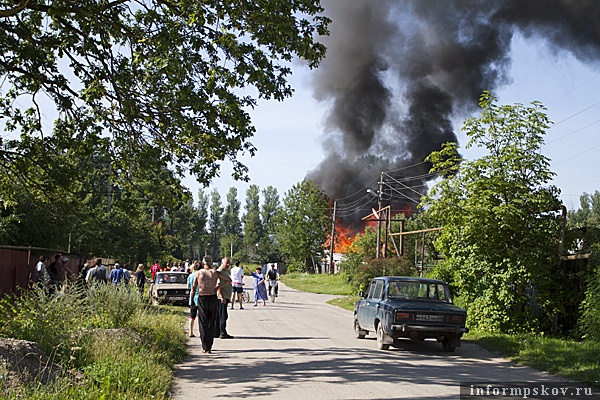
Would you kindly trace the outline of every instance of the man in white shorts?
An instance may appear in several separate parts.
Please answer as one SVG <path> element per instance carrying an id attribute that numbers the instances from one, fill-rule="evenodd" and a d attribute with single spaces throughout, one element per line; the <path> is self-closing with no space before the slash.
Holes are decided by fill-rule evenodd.
<path id="1" fill-rule="evenodd" d="M 232 288 L 233 290 L 231 302 L 232 304 L 231 308 L 234 309 L 236 297 L 240 304 L 240 309 L 243 309 L 243 302 L 242 298 L 243 288 L 243 281 L 244 273 L 243 268 L 240 267 L 240 262 L 241 261 L 237 260 L 234 267 L 230 271 L 230 275 L 232 282 Z"/>

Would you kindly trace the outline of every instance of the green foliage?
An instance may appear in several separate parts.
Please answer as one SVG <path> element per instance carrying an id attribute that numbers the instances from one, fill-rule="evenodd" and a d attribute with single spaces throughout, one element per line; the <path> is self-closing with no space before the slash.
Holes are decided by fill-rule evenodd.
<path id="1" fill-rule="evenodd" d="M 276 231 L 276 218 L 277 212 L 280 207 L 279 195 L 277 189 L 272 186 L 269 186 L 262 191 L 264 201 L 261 208 L 261 217 L 264 229 L 267 234 L 274 234 Z"/>
<path id="2" fill-rule="evenodd" d="M 143 307 L 144 303 L 137 290 L 122 286 L 117 286 L 110 284 L 105 285 L 100 285 L 96 288 L 89 289 L 87 299 L 91 313 L 90 317 L 94 326 L 105 328 L 116 328 L 126 326 L 137 310 Z"/>
<path id="3" fill-rule="evenodd" d="M 258 258 L 256 254 L 258 245 L 264 236 L 264 231 L 260 217 L 260 210 L 259 187 L 256 185 L 250 185 L 246 193 L 246 197 L 245 214 L 243 218 L 244 226 L 244 245 L 247 255 L 246 259 L 241 260 L 246 262 L 250 260 L 250 254 L 252 257 L 252 261 Z"/>
<path id="4" fill-rule="evenodd" d="M 589 262 L 589 268 L 588 277 L 586 284 L 585 297 L 580 307 L 581 312 L 581 316 L 579 320 L 580 329 L 583 333 L 583 338 L 594 341 L 600 342 L 600 258 L 598 253 L 594 253 Z"/>
<path id="5" fill-rule="evenodd" d="M 27 291 L 20 299 L 13 296 L 7 296 L 0 300 L 0 336 L 36 342 L 45 353 L 54 356 L 58 361 L 69 362 L 71 336 L 74 330 L 82 326 L 80 321 L 85 321 L 90 311 L 82 290 L 74 287 L 58 295 L 49 295 L 43 288 Z"/>
<path id="6" fill-rule="evenodd" d="M 350 278 L 350 282 L 355 289 L 359 291 L 365 291 L 373 278 L 381 276 L 418 276 L 418 272 L 413 267 L 412 263 L 407 258 L 388 257 L 390 258 L 369 259 L 365 260 L 365 263 L 357 267 L 354 273 Z"/>
<path id="7" fill-rule="evenodd" d="M 322 260 L 324 251 L 323 245 L 326 241 L 328 231 L 330 227 L 329 208 L 327 197 L 310 180 L 305 180 L 293 186 L 287 193 L 283 201 L 285 205 L 278 215 L 277 234 L 276 240 L 281 251 L 288 259 L 288 267 L 294 270 L 297 266 L 299 271 L 307 272 L 316 266 L 317 260 Z M 304 264 L 304 269 L 299 266 Z"/>
<path id="8" fill-rule="evenodd" d="M 97 360 L 84 369 L 85 373 L 97 388 L 98 392 L 105 396 L 118 396 L 126 393 L 130 396 L 135 396 L 141 398 L 149 398 L 157 396 L 161 398 L 167 397 L 171 376 L 171 372 L 168 366 L 157 363 L 150 352 L 137 346 L 132 348 L 130 343 L 113 343 L 109 342 L 102 348 Z"/>
<path id="9" fill-rule="evenodd" d="M 325 47 L 315 39 L 327 33 L 328 19 L 323 16 L 319 1 L 272 2 L 264 1 L 245 3 L 214 1 L 146 2 L 142 8 L 134 1 L 109 2 L 96 0 L 80 2 L 57 0 L 47 4 L 28 2 L 2 19 L 0 54 L 6 55 L 0 67 L 0 77 L 11 85 L 0 97 L 0 115 L 7 130 L 18 133 L 19 139 L 3 140 L 3 150 L 0 154 L 0 194 L 11 196 L 6 187 L 16 180 L 40 194 L 46 188 L 71 188 L 76 174 L 76 160 L 87 159 L 91 150 L 107 137 L 107 158 L 113 164 L 112 173 L 120 182 L 126 182 L 133 169 L 146 172 L 171 166 L 180 177 L 189 172 L 205 185 L 220 172 L 221 161 L 230 160 L 236 179 L 247 179 L 247 167 L 240 162 L 238 155 L 255 154 L 255 148 L 248 140 L 256 133 L 247 110 L 257 104 L 257 98 L 282 100 L 294 93 L 287 80 L 292 71 L 289 64 L 294 57 L 305 60 L 312 69 L 325 57 Z M 51 101 L 58 116 L 49 135 L 42 121 L 46 112 L 39 107 L 42 100 Z M 150 191 L 160 191 L 166 186 L 157 179 Z"/>
<path id="10" fill-rule="evenodd" d="M 366 263 L 368 259 L 376 258 L 376 230 L 367 226 L 363 234 L 357 234 L 353 240 L 344 258 L 340 263 L 340 267 L 347 275 L 351 279 L 355 274 L 358 268 L 362 265 Z"/>
<path id="11" fill-rule="evenodd" d="M 565 235 L 565 252 L 576 253 L 591 253 L 594 245 L 600 243 L 600 192 L 596 191 L 592 194 L 583 193 L 580 197 L 580 208 L 576 210 L 568 210 L 566 224 L 568 229 Z"/>
<path id="12" fill-rule="evenodd" d="M 540 102 L 533 102 L 531 107 L 516 105 L 499 106 L 488 92 L 483 93 L 480 104 L 483 110 L 480 117 L 468 119 L 463 129 L 470 138 L 467 147 L 478 146 L 487 151 L 486 155 L 471 161 L 460 160 L 455 143 L 448 143 L 428 158 L 433 164 L 432 171 L 448 176 L 433 187 L 429 196 L 424 198 L 422 204 L 431 219 L 444 227 L 436 243 L 438 250 L 446 256 L 439 270 L 452 281 L 467 305 L 470 326 L 492 331 L 526 331 L 540 328 L 542 321 L 549 318 L 558 304 L 551 294 L 552 267 L 558 264 L 560 218 L 556 213 L 560 205 L 557 188 L 548 185 L 554 175 L 549 168 L 549 160 L 540 151 L 549 121 Z"/>
<path id="13" fill-rule="evenodd" d="M 210 194 L 210 214 L 208 223 L 210 235 L 209 238 L 209 254 L 215 259 L 219 259 L 219 254 L 220 242 L 223 230 L 221 222 L 222 220 L 224 209 L 221 202 L 221 198 L 218 190 L 214 189 Z"/>
<path id="14" fill-rule="evenodd" d="M 184 357 L 187 337 L 181 327 L 186 321 L 182 308 L 168 307 L 151 307 L 142 303 L 137 292 L 130 294 L 126 291 L 108 287 L 89 292 L 67 287 L 64 293 L 48 296 L 41 290 L 27 291 L 22 298 L 6 297 L 0 301 L 0 336 L 35 341 L 55 362 L 83 373 L 81 378 L 68 371 L 53 384 L 45 385 L 38 383 L 29 384 L 24 381 L 21 386 L 14 388 L 7 398 L 54 399 L 97 399 L 116 398 L 145 399 L 149 398 L 164 399 L 168 398 L 173 365 Z M 110 326 L 118 329 L 105 329 L 98 326 Z M 107 313 L 120 313 L 119 317 L 111 316 Z"/>

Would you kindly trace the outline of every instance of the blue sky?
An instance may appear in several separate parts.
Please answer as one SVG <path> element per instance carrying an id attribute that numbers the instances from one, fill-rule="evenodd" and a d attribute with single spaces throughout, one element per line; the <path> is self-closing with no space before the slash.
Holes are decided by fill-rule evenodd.
<path id="1" fill-rule="evenodd" d="M 495 91 L 500 104 L 527 103 L 538 99 L 548 108 L 547 113 L 555 125 L 548 132 L 542 152 L 552 160 L 551 168 L 557 175 L 553 182 L 561 191 L 561 198 L 568 209 L 578 208 L 580 195 L 584 192 L 593 193 L 600 185 L 600 168 L 595 161 L 600 150 L 600 137 L 598 133 L 600 118 L 600 87 L 600 72 L 594 66 L 581 63 L 567 52 L 554 50 L 539 40 L 527 40 L 516 33 L 512 45 L 512 65 L 509 75 L 513 81 Z M 257 128 L 256 136 L 250 141 L 258 148 L 257 156 L 241 158 L 250 169 L 251 183 L 235 182 L 230 177 L 230 168 L 226 162 L 223 166 L 221 177 L 215 180 L 206 192 L 216 188 L 224 200 L 231 186 L 238 188 L 238 198 L 243 204 L 246 190 L 250 184 L 256 184 L 262 189 L 270 185 L 278 189 L 280 196 L 305 177 L 307 172 L 315 168 L 325 156 L 321 146 L 323 135 L 323 123 L 328 104 L 319 104 L 312 96 L 312 72 L 301 66 L 295 66 L 291 81 L 296 91 L 294 97 L 281 102 L 260 102 L 257 108 L 251 113 Z M 455 128 L 461 148 L 466 144 L 465 137 L 459 130 L 465 117 L 455 119 Z M 481 154 L 476 150 L 468 151 L 462 150 L 465 158 L 474 158 Z M 195 196 L 200 187 L 191 180 L 186 180 Z"/>

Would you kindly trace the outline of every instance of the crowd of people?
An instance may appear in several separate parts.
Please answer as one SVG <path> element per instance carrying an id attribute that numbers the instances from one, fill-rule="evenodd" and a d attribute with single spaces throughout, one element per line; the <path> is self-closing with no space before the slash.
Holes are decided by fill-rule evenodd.
<path id="1" fill-rule="evenodd" d="M 243 309 L 243 286 L 244 268 L 240 267 L 240 262 L 236 261 L 232 269 L 231 262 L 227 257 L 222 259 L 220 265 L 216 270 L 212 266 L 212 256 L 205 256 L 200 264 L 197 260 L 192 266 L 193 271 L 188 277 L 188 285 L 190 289 L 190 317 L 189 336 L 194 337 L 195 322 L 198 321 L 198 328 L 203 353 L 211 353 L 215 338 L 226 339 L 235 338 L 227 332 L 228 308 L 234 309 L 236 301 L 240 303 L 238 308 Z M 267 294 L 266 278 L 259 266 L 254 273 L 245 268 L 248 273 L 254 278 L 254 306 L 258 305 L 259 300 L 263 300 L 263 306 L 266 306 Z M 272 263 L 269 270 L 274 280 L 278 280 L 279 276 Z M 276 288 L 271 295 L 277 296 Z"/>
<path id="2" fill-rule="evenodd" d="M 278 296 L 278 286 L 279 274 L 272 263 L 265 274 L 259 266 L 253 273 L 246 267 L 240 267 L 240 261 L 236 261 L 232 269 L 229 257 L 223 258 L 218 268 L 213 268 L 212 256 L 204 256 L 202 261 L 168 262 L 163 268 L 157 259 L 149 268 L 150 280 L 154 280 L 157 273 L 164 271 L 188 272 L 187 284 L 190 289 L 190 315 L 189 336 L 194 338 L 195 322 L 197 321 L 203 352 L 210 354 L 215 338 L 228 339 L 235 338 L 227 332 L 228 309 L 235 309 L 235 304 L 239 302 L 239 309 L 243 309 L 243 286 L 244 270 L 253 277 L 254 307 L 258 306 L 260 300 L 265 307 L 269 296 Z M 111 284 L 118 287 L 129 287 L 134 283 L 142 296 L 148 280 L 143 263 L 138 264 L 135 272 L 131 271 L 128 264 L 114 263 L 110 269 L 100 259 L 96 259 L 93 266 L 87 262 L 80 268 L 79 281 L 82 285 L 93 288 L 101 284 Z M 53 261 L 47 265 L 45 256 L 40 256 L 35 268 L 34 281 L 53 293 L 61 288 L 60 267 L 69 259 L 57 254 Z"/>

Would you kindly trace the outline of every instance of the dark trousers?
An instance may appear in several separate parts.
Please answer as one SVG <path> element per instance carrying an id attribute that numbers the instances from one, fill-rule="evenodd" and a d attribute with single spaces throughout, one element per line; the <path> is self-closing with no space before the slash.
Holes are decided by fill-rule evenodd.
<path id="1" fill-rule="evenodd" d="M 230 303 L 230 299 L 226 299 L 226 303 L 222 303 L 219 299 L 220 309 L 219 320 L 220 330 L 220 334 L 221 336 L 225 336 L 228 334 L 226 329 L 226 325 L 228 317 L 228 304 Z"/>
<path id="2" fill-rule="evenodd" d="M 203 350 L 211 350 L 214 342 L 215 335 L 218 335 L 219 307 L 219 301 L 216 295 L 209 296 L 198 296 L 198 319 L 200 335 L 200 338 Z"/>

